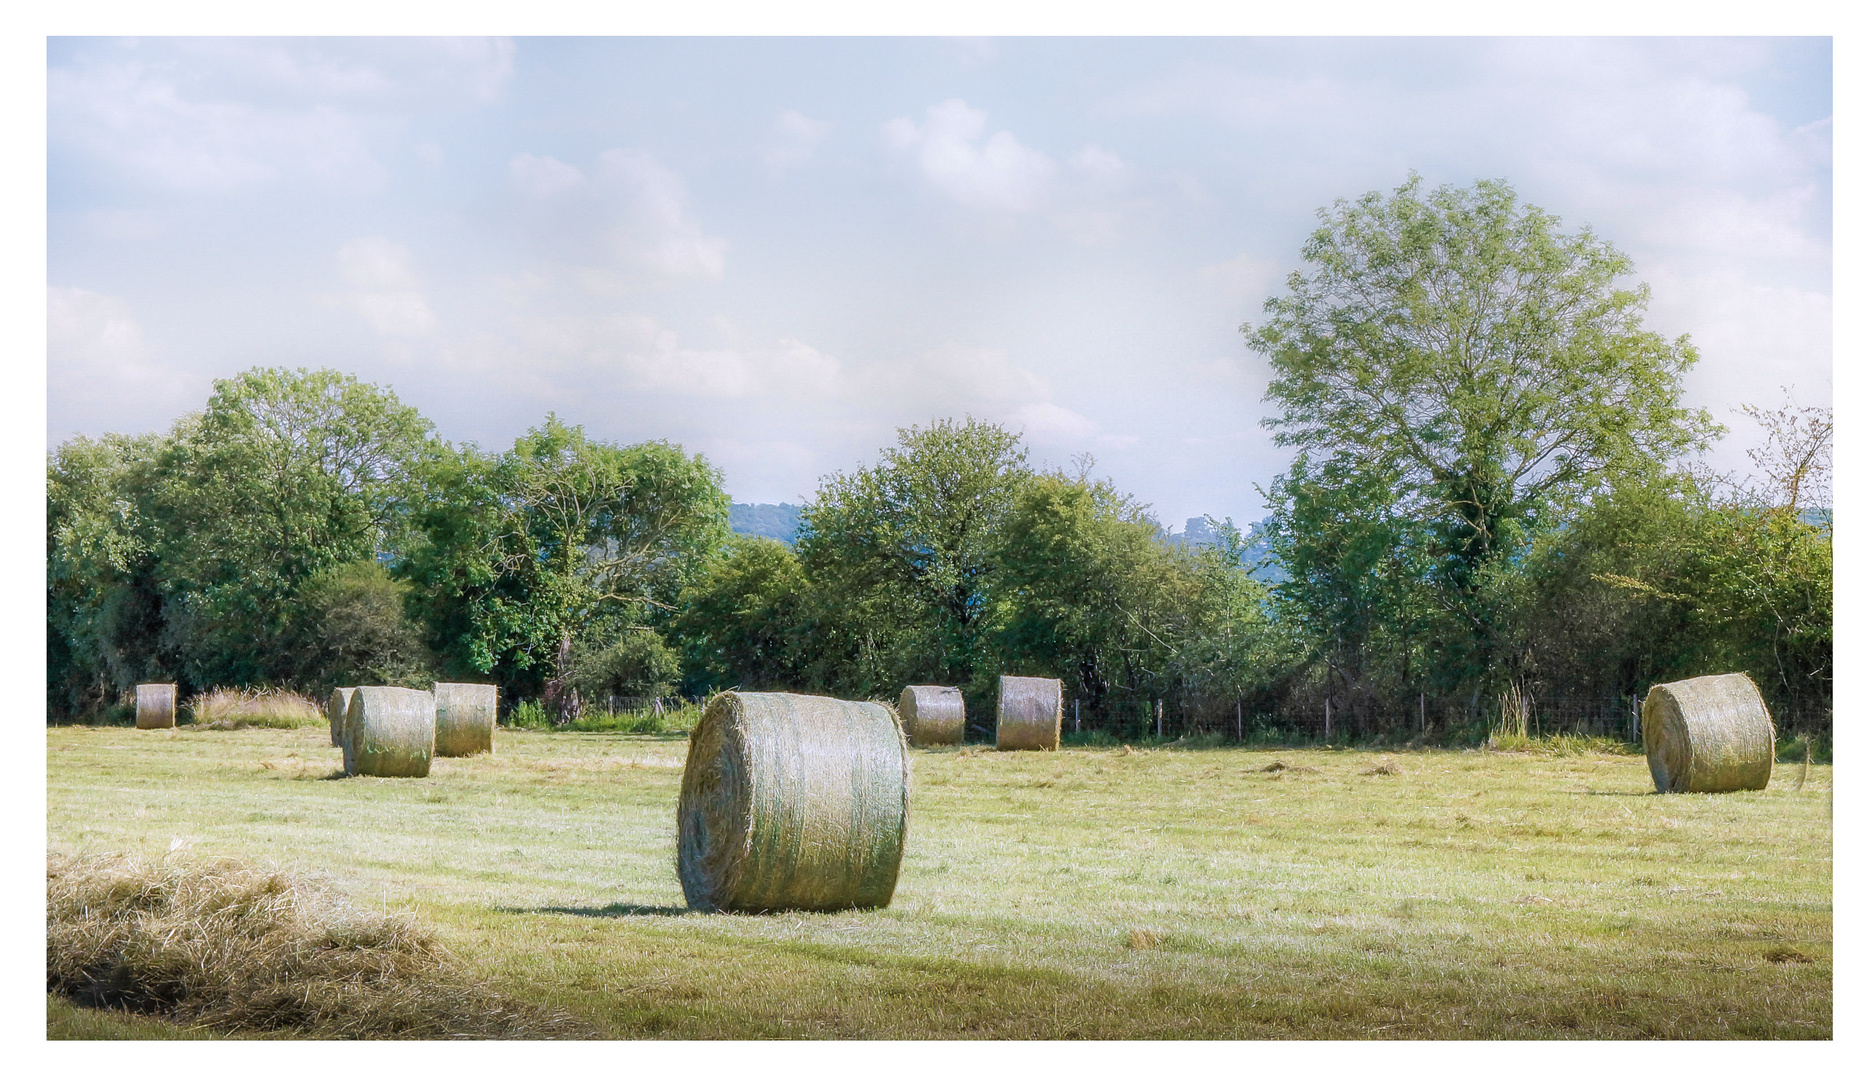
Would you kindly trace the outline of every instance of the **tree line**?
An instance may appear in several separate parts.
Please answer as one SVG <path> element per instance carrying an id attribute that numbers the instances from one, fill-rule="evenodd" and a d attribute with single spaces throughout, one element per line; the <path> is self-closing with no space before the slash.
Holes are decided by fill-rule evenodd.
<path id="1" fill-rule="evenodd" d="M 1146 703 L 1177 715 L 1270 718 L 1327 709 L 1350 734 L 1380 734 L 1438 717 L 1439 727 L 1480 724 L 1504 691 L 1533 700 L 1627 701 L 1653 682 L 1719 671 L 1748 670 L 1778 713 L 1802 723 L 1831 722 L 1830 410 L 1750 409 L 1769 438 L 1753 455 L 1758 477 L 1741 483 L 1691 464 L 1721 429 L 1678 399 L 1695 347 L 1643 329 L 1646 287 L 1625 285 L 1631 262 L 1588 230 L 1569 231 L 1498 180 L 1425 192 L 1416 177 L 1392 192 L 1325 207 L 1297 271 L 1244 335 L 1272 368 L 1267 422 L 1296 457 L 1266 492 L 1265 532 L 1282 581 L 1258 581 L 1229 521 L 1209 546 L 1170 544 L 1142 505 L 1079 459 L 1068 469 L 1036 468 L 1016 432 L 966 417 L 904 428 L 871 466 L 823 477 L 792 544 L 731 533 L 720 473 L 668 441 L 619 446 L 551 415 L 500 453 L 448 442 L 391 391 L 338 372 L 257 368 L 217 382 L 205 407 L 161 434 L 74 437 L 48 454 L 48 710 L 54 718 L 97 717 L 138 681 L 289 686 L 316 694 L 337 685 L 487 680 L 565 720 L 600 700 L 739 687 L 890 698 L 909 682 L 960 686 L 974 715 L 990 715 L 999 673 L 1060 677 L 1091 716 Z"/>

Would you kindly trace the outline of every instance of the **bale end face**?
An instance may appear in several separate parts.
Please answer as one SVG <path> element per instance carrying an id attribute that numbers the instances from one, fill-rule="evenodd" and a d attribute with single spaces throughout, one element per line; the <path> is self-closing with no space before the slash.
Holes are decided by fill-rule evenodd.
<path id="1" fill-rule="evenodd" d="M 908 811 L 909 775 L 905 741 L 898 721 L 885 705 L 791 694 L 726 692 L 712 699 L 691 735 L 678 808 L 678 871 L 688 906 L 700 911 L 751 912 L 885 907 L 891 901 L 904 849 Z"/>
<path id="2" fill-rule="evenodd" d="M 1774 731 L 1770 715 L 1756 685 L 1744 674 L 1736 673 L 1696 678 L 1652 686 L 1643 704 L 1641 719 L 1646 753 L 1655 788 L 1659 793 L 1708 793 L 1764 789 L 1770 779 L 1774 754 Z"/>
<path id="3" fill-rule="evenodd" d="M 343 734 L 348 712 L 350 700 L 356 689 L 355 687 L 340 687 L 333 690 L 326 703 L 326 714 L 329 725 L 332 746 L 342 747 L 343 743 Z"/>

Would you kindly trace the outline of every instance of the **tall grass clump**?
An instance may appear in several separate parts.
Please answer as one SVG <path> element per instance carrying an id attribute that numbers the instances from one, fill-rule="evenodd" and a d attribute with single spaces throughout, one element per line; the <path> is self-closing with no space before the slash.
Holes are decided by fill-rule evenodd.
<path id="1" fill-rule="evenodd" d="M 280 689 L 250 689 L 216 688 L 189 700 L 187 707 L 193 727 L 217 730 L 229 730 L 249 727 L 294 728 L 328 723 L 324 706 L 300 694 Z"/>
<path id="2" fill-rule="evenodd" d="M 324 883 L 278 869 L 260 868 L 230 860 L 198 861 L 173 857 L 153 862 L 127 855 L 100 854 L 74 857 L 47 855 L 47 989 L 87 1006 L 132 1012 L 234 1032 L 275 1032 L 314 1038 L 535 1038 L 589 1035 L 578 1021 L 488 992 L 445 951 L 432 932 L 408 916 L 366 912 Z"/>

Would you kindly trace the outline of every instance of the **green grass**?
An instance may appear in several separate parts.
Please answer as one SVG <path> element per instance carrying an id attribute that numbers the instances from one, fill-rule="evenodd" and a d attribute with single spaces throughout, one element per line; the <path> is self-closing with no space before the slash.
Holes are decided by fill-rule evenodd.
<path id="1" fill-rule="evenodd" d="M 1832 767 L 1783 762 L 1764 793 L 1655 796 L 1642 758 L 1581 747 L 1528 752 L 1073 748 L 1050 754 L 1000 754 L 977 747 L 914 752 L 913 816 L 899 886 L 889 909 L 832 914 L 704 915 L 685 911 L 674 868 L 674 811 L 685 744 L 683 736 L 498 731 L 494 755 L 436 761 L 428 779 L 338 778 L 339 753 L 317 729 L 209 731 L 48 728 L 48 844 L 58 852 L 192 850 L 326 874 L 359 902 L 380 910 L 411 910 L 496 991 L 579 1016 L 615 1038 L 1832 1038 Z M 48 1033 L 105 1038 L 116 1018 L 48 1013 Z"/>

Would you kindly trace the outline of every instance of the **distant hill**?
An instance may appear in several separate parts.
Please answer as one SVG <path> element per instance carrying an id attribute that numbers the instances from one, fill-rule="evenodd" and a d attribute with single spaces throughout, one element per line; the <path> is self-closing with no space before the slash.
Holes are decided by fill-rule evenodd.
<path id="1" fill-rule="evenodd" d="M 774 504 L 734 504 L 730 506 L 728 522 L 734 533 L 763 536 L 793 545 L 800 522 L 801 506 L 786 503 Z"/>
<path id="2" fill-rule="evenodd" d="M 1271 556 L 1267 539 L 1262 530 L 1262 525 L 1259 521 L 1244 529 L 1242 563 L 1252 577 L 1267 584 L 1274 584 L 1286 580 L 1287 575 Z M 1165 536 L 1168 543 L 1202 546 L 1217 544 L 1220 536 L 1209 515 L 1187 519 L 1184 532 Z"/>

